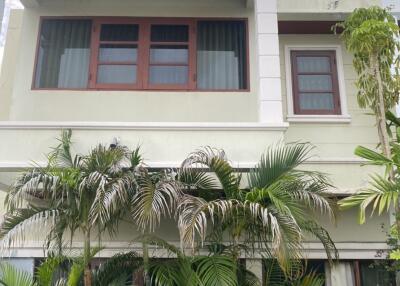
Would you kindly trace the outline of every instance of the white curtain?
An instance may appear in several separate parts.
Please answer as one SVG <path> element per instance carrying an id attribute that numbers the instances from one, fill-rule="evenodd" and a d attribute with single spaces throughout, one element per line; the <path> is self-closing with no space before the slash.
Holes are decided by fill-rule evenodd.
<path id="1" fill-rule="evenodd" d="M 326 263 L 326 286 L 355 286 L 355 281 L 353 265 L 351 262 L 339 262 L 341 263 L 336 263 L 332 265 L 329 265 L 329 263 Z"/>

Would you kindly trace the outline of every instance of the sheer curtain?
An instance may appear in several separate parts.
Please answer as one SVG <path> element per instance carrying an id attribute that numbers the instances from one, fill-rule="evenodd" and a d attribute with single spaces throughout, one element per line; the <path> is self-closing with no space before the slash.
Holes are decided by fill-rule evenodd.
<path id="1" fill-rule="evenodd" d="M 90 46 L 91 24 L 91 20 L 44 20 L 42 24 L 35 83 L 36 88 L 86 88 L 88 81 L 90 54 Z"/>
<path id="2" fill-rule="evenodd" d="M 244 22 L 238 21 L 200 21 L 198 25 L 197 71 L 198 75 L 197 80 L 198 89 L 232 90 L 243 89 L 247 88 L 246 83 L 246 47 L 245 26 Z"/>
<path id="3" fill-rule="evenodd" d="M 326 270 L 326 285 L 329 286 L 354 286 L 355 284 L 354 270 L 351 262 L 342 262 L 338 263 L 334 263 L 332 266 L 328 263 L 327 262 L 325 268 Z"/>

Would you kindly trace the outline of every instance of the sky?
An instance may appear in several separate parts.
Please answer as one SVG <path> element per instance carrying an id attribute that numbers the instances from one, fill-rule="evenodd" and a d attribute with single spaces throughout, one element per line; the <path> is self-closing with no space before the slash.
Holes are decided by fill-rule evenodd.
<path id="1" fill-rule="evenodd" d="M 8 22 L 10 13 L 10 9 L 19 9 L 23 8 L 19 0 L 5 0 L 5 7 L 3 20 L 0 26 L 0 68 L 1 66 L 3 56 L 5 40 Z"/>
<path id="2" fill-rule="evenodd" d="M 5 8 L 3 21 L 1 26 L 0 41 L 0 47 L 3 47 L 4 45 L 5 39 L 5 35 L 7 28 L 8 21 L 10 13 L 10 9 L 15 9 L 22 8 L 22 6 L 19 0 L 5 0 Z"/>

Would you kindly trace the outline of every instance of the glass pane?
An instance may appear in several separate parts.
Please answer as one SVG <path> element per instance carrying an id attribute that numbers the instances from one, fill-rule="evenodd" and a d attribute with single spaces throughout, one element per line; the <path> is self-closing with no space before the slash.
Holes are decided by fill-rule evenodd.
<path id="1" fill-rule="evenodd" d="M 330 75 L 300 75 L 298 76 L 299 86 L 299 90 L 302 91 L 332 91 L 332 80 Z"/>
<path id="2" fill-rule="evenodd" d="M 299 96 L 300 96 L 299 101 L 300 99 L 300 109 L 303 110 L 333 110 L 334 108 L 334 98 L 332 93 L 300 93 Z"/>
<path id="3" fill-rule="evenodd" d="M 188 63 L 188 47 L 186 46 L 156 46 L 152 45 L 151 47 L 150 54 L 150 62 L 153 63 Z"/>
<path id="4" fill-rule="evenodd" d="M 187 84 L 188 80 L 188 67 L 186 66 L 150 66 L 150 76 L 149 80 L 151 84 L 181 84 L 179 85 Z"/>
<path id="5" fill-rule="evenodd" d="M 198 89 L 229 90 L 247 89 L 246 34 L 245 23 L 241 21 L 200 21 L 198 25 L 197 70 L 197 83 Z"/>
<path id="6" fill-rule="evenodd" d="M 132 84 L 136 83 L 137 65 L 100 65 L 98 68 L 97 81 L 98 83 L 109 84 Z"/>
<path id="7" fill-rule="evenodd" d="M 102 44 L 100 45 L 99 56 L 99 61 L 102 62 L 131 62 L 135 63 L 137 59 L 137 45 L 118 45 L 106 44 Z"/>
<path id="8" fill-rule="evenodd" d="M 187 25 L 152 25 L 151 28 L 151 41 L 156 42 L 187 42 L 189 39 L 189 29 Z"/>
<path id="9" fill-rule="evenodd" d="M 330 62 L 330 58 L 328 57 L 316 57 L 304 56 L 300 56 L 298 57 L 297 58 L 297 68 L 299 73 L 306 72 L 304 73 L 310 72 L 319 73 L 329 73 L 331 70 Z"/>
<path id="10" fill-rule="evenodd" d="M 36 71 L 35 88 L 86 88 L 88 84 L 88 80 L 90 56 L 90 48 L 91 28 L 92 24 L 90 20 L 58 20 L 48 19 L 43 21 L 40 33 L 40 39 Z"/>
<path id="11" fill-rule="evenodd" d="M 103 24 L 101 25 L 101 29 L 100 40 L 103 41 L 138 41 L 138 38 L 139 26 L 135 24 Z"/>
<path id="12" fill-rule="evenodd" d="M 371 261 L 362 261 L 360 263 L 361 281 L 363 286 L 373 286 L 380 285 L 391 286 L 395 286 L 396 284 L 394 274 L 386 270 L 383 265 L 376 265 Z"/>

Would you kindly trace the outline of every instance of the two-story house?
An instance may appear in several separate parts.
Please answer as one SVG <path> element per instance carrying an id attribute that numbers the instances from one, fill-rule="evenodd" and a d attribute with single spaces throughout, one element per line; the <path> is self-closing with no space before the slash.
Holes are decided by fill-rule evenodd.
<path id="1" fill-rule="evenodd" d="M 354 8 L 383 4 L 377 0 L 153 0 L 22 0 L 25 10 L 16 10 L 11 13 L 0 80 L 0 187 L 5 191 L 21 170 L 43 162 L 50 146 L 54 146 L 62 128 L 72 128 L 76 150 L 83 153 L 99 142 L 110 142 L 117 136 L 124 145 L 135 146 L 140 143 L 149 165 L 153 167 L 176 167 L 192 150 L 208 145 L 224 149 L 235 167 L 242 171 L 251 168 L 269 145 L 282 140 L 286 142 L 306 141 L 316 145 L 315 156 L 303 167 L 327 172 L 336 188 L 332 190 L 333 195 L 346 196 L 366 185 L 372 167 L 360 167 L 361 161 L 352 153 L 357 145 L 375 147 L 378 141 L 373 118 L 357 106 L 355 84 L 356 74 L 352 66 L 352 55 L 347 52 L 341 40 L 331 32 L 331 25 L 344 19 Z M 376 271 L 368 267 L 370 260 L 375 259 L 378 251 L 387 248 L 381 226 L 390 224 L 389 215 L 376 216 L 369 219 L 366 225 L 358 226 L 356 209 L 340 213 L 335 225 L 322 218 L 336 243 L 342 262 L 332 267 L 324 263 L 326 257 L 322 245 L 311 240 L 305 246 L 307 257 L 321 266 L 327 277 L 327 285 L 375 285 Z M 34 260 L 43 256 L 42 245 L 28 240 L 23 246 L 12 248 L 11 255 L 13 261 L 33 270 Z M 118 239 L 104 239 L 106 257 L 125 250 L 134 235 L 129 227 L 122 224 Z M 161 233 L 173 243 L 179 239 L 169 232 L 169 226 L 162 227 Z M 261 259 L 255 258 L 250 268 L 261 273 Z"/>

